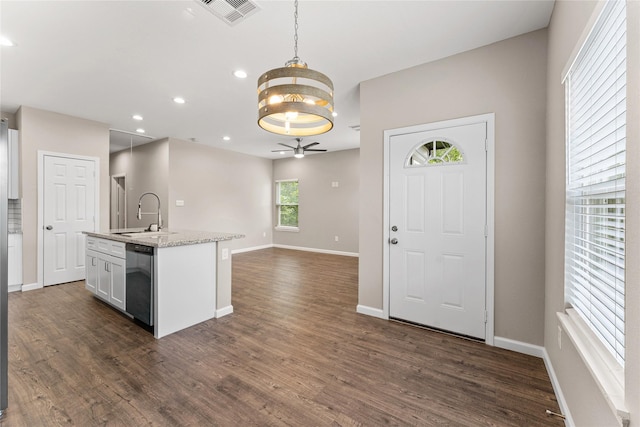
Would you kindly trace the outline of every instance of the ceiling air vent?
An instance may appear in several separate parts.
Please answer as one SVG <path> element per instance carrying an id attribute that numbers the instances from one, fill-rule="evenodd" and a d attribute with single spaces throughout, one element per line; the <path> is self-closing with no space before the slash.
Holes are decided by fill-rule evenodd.
<path id="1" fill-rule="evenodd" d="M 260 10 L 258 6 L 255 2 L 248 0 L 194 0 L 215 15 L 220 18 L 229 25 L 235 25 L 254 13 Z"/>

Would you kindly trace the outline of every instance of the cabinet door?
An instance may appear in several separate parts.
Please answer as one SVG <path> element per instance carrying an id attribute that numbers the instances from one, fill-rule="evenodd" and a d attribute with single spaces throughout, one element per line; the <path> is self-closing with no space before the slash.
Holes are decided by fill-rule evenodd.
<path id="1" fill-rule="evenodd" d="M 18 131 L 9 128 L 8 153 L 8 199 L 19 199 L 19 148 Z"/>
<path id="2" fill-rule="evenodd" d="M 16 243 L 16 235 L 10 234 L 8 236 L 8 284 L 9 286 L 21 284 L 21 280 L 19 280 L 18 272 L 22 267 L 22 263 L 18 261 L 18 249 Z"/>
<path id="3" fill-rule="evenodd" d="M 98 254 L 98 268 L 97 277 L 98 279 L 97 284 L 96 295 L 108 302 L 110 299 L 110 290 L 111 264 L 109 261 L 108 256 L 102 254 Z"/>
<path id="4" fill-rule="evenodd" d="M 111 265 L 110 269 L 111 275 L 110 299 L 110 303 L 116 307 L 124 311 L 126 307 L 125 301 L 126 297 L 125 268 L 125 260 L 120 258 L 110 257 Z"/>
<path id="5" fill-rule="evenodd" d="M 98 254 L 91 250 L 86 250 L 86 271 L 85 288 L 95 294 L 97 292 L 98 272 Z"/>

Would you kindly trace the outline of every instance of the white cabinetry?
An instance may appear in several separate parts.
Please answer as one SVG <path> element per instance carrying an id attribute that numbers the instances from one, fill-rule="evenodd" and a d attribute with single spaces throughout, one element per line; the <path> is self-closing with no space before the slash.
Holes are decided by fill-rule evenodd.
<path id="1" fill-rule="evenodd" d="M 126 309 L 126 284 L 125 280 L 126 270 L 126 256 L 125 243 L 92 237 L 87 237 L 86 260 L 86 288 L 100 298 L 117 308 L 123 311 Z"/>
<path id="2" fill-rule="evenodd" d="M 92 250 L 86 249 L 86 274 L 85 285 L 86 289 L 96 294 L 97 290 L 97 283 L 98 279 L 97 275 L 98 267 L 98 253 Z"/>
<path id="3" fill-rule="evenodd" d="M 21 290 L 22 281 L 22 234 L 8 234 L 8 283 L 9 291 L 17 291 Z"/>
<path id="4" fill-rule="evenodd" d="M 19 199 L 19 136 L 17 130 L 9 129 L 8 154 L 8 169 L 9 173 L 8 180 L 8 199 Z"/>

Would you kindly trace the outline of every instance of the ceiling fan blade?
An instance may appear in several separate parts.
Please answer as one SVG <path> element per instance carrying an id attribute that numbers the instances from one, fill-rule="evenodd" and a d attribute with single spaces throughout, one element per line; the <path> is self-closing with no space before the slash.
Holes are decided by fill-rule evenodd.
<path id="1" fill-rule="evenodd" d="M 278 143 L 278 144 L 289 148 L 295 150 L 296 147 L 291 146 L 284 143 Z"/>
<path id="2" fill-rule="evenodd" d="M 302 147 L 302 148 L 306 150 L 307 149 L 310 147 L 314 146 L 319 144 L 319 142 L 315 142 L 311 143 Z"/>
<path id="3" fill-rule="evenodd" d="M 272 150 L 272 152 L 279 152 L 290 151 L 292 150 L 288 150 L 280 149 L 278 150 Z"/>
<path id="4" fill-rule="evenodd" d="M 316 152 L 325 152 L 328 150 L 324 149 L 305 149 L 305 151 Z"/>

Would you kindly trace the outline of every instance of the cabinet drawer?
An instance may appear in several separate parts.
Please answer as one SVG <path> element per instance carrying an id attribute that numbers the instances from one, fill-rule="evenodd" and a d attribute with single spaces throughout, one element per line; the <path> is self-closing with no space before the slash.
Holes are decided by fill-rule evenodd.
<path id="1" fill-rule="evenodd" d="M 97 250 L 97 239 L 94 237 L 87 236 L 86 241 L 87 249 Z"/>
<path id="2" fill-rule="evenodd" d="M 123 259 L 126 257 L 125 248 L 125 243 L 121 242 L 118 242 L 110 241 L 110 253 L 115 256 Z"/>
<path id="3" fill-rule="evenodd" d="M 92 249 L 105 254 L 112 255 L 116 257 L 124 259 L 126 257 L 125 248 L 125 243 L 104 239 L 92 237 L 87 237 L 87 248 Z"/>

